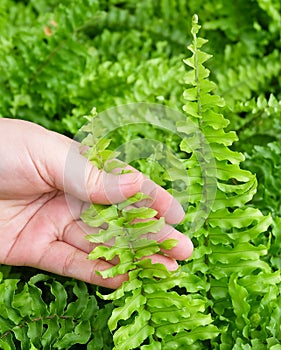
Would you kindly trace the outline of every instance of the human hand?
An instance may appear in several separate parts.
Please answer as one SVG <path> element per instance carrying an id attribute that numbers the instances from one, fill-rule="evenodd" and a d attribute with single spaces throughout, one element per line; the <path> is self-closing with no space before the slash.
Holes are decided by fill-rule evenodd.
<path id="1" fill-rule="evenodd" d="M 153 262 L 160 262 L 166 265 L 168 269 L 173 270 L 177 268 L 177 260 L 187 259 L 192 254 L 192 244 L 188 237 L 174 229 L 170 224 L 180 223 L 184 216 L 184 211 L 175 199 L 166 191 L 138 172 L 119 175 L 108 174 L 97 169 L 80 154 L 79 144 L 64 136 L 48 130 L 30 122 L 1 118 L 0 123 L 0 264 L 23 266 L 29 266 L 103 286 L 116 289 L 127 277 L 119 276 L 109 279 L 104 279 L 95 273 L 95 270 L 102 271 L 111 267 L 115 263 L 101 260 L 91 261 L 86 258 L 94 246 L 85 239 L 85 235 L 92 231 L 80 219 L 80 215 L 90 202 L 105 204 L 120 202 L 138 192 L 144 192 L 153 198 L 152 208 L 158 211 L 159 216 L 164 216 L 167 223 L 160 233 L 153 234 L 154 239 L 161 241 L 171 238 L 178 240 L 178 244 L 164 255 L 156 255 L 151 257 Z"/>

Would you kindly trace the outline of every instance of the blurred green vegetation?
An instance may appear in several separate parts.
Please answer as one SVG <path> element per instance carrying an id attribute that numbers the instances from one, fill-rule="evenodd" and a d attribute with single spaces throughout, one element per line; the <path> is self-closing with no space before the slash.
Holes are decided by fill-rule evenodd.
<path id="1" fill-rule="evenodd" d="M 183 75 L 185 68 L 181 61 L 186 54 L 186 47 L 189 42 L 190 19 L 194 13 L 198 13 L 202 27 L 202 36 L 209 39 L 207 50 L 216 58 L 209 62 L 213 80 L 218 84 L 218 91 L 227 101 L 227 117 L 232 121 L 231 128 L 240 131 L 243 140 L 243 129 L 248 128 L 252 133 L 272 134 L 272 128 L 263 127 L 272 116 L 280 117 L 280 74 L 281 70 L 280 49 L 280 32 L 281 28 L 280 1 L 248 0 L 229 1 L 225 0 L 153 0 L 136 1 L 132 0 L 65 0 L 61 1 L 47 0 L 0 0 L 0 96 L 0 116 L 27 119 L 66 134 L 74 134 L 83 122 L 81 117 L 95 106 L 99 112 L 113 106 L 137 101 L 161 103 L 181 110 L 182 105 Z M 270 135 L 271 141 L 279 135 L 280 127 L 277 135 Z M 268 118 L 268 107 L 273 107 Z M 246 132 L 246 137 L 254 137 Z"/>

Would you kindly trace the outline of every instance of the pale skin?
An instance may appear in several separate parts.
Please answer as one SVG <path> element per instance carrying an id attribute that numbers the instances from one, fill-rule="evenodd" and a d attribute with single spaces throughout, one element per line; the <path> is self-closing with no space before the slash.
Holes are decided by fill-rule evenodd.
<path id="1" fill-rule="evenodd" d="M 152 262 L 161 262 L 171 270 L 177 269 L 177 260 L 187 259 L 191 255 L 193 247 L 189 238 L 172 227 L 184 218 L 184 212 L 181 206 L 170 194 L 138 172 L 120 175 L 107 174 L 97 169 L 81 155 L 80 145 L 69 138 L 29 122 L 2 118 L 0 124 L 0 264 L 35 267 L 47 271 L 81 280 L 90 283 L 115 289 L 128 277 L 124 274 L 107 280 L 95 273 L 112 267 L 116 261 L 88 260 L 88 253 L 95 247 L 85 239 L 85 235 L 93 230 L 85 225 L 80 218 L 81 213 L 91 202 L 106 204 L 120 202 L 140 191 L 144 192 L 153 198 L 148 205 L 157 211 L 159 217 L 164 216 L 167 224 L 159 233 L 153 234 L 153 238 L 159 241 L 169 238 L 175 238 L 179 243 L 164 255 L 151 256 Z"/>

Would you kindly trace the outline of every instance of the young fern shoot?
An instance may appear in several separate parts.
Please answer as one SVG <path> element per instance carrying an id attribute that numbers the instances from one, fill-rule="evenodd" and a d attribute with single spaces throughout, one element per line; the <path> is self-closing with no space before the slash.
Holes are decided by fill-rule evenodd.
<path id="1" fill-rule="evenodd" d="M 119 257 L 119 263 L 114 267 L 98 273 L 105 278 L 113 277 L 122 274 L 126 273 L 137 268 L 139 261 L 145 257 L 160 252 L 161 249 L 171 249 L 178 242 L 172 239 L 159 243 L 154 240 L 145 238 L 145 234 L 158 232 L 163 226 L 165 222 L 164 218 L 155 219 L 157 214 L 156 210 L 146 207 L 135 207 L 136 203 L 149 198 L 148 196 L 142 193 L 138 193 L 123 202 L 118 204 L 108 205 L 92 204 L 88 209 L 84 211 L 81 217 L 89 226 L 99 228 L 99 233 L 87 235 L 87 239 L 91 242 L 99 245 L 89 254 L 89 258 L 94 260 L 102 257 L 107 260 L 111 260 L 115 257 Z M 90 161 L 100 169 L 110 172 L 121 173 L 126 172 L 124 163 L 116 159 L 118 153 L 109 149 L 111 140 L 101 137 L 97 139 L 94 129 L 96 113 L 95 109 L 89 117 L 89 123 L 81 129 L 89 134 L 81 143 L 88 147 L 84 154 Z M 107 228 L 101 228 L 104 224 Z"/>

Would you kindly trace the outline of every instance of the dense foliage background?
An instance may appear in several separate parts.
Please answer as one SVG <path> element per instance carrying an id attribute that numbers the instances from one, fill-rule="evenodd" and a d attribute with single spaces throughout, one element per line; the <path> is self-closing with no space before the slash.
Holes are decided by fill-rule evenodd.
<path id="1" fill-rule="evenodd" d="M 232 147 L 244 153 L 247 159 L 241 166 L 257 174 L 259 184 L 257 193 L 251 203 L 265 214 L 271 214 L 273 218 L 271 229 L 257 242 L 269 246 L 268 254 L 262 259 L 270 264 L 273 273 L 281 268 L 281 203 L 280 199 L 281 169 L 281 56 L 281 4 L 279 0 L 188 0 L 122 0 L 20 0 L 0 0 L 0 116 L 30 120 L 70 136 L 75 134 L 84 121 L 81 116 L 89 112 L 94 105 L 99 112 L 121 104 L 133 102 L 157 102 L 182 111 L 185 67 L 182 61 L 187 54 L 186 47 L 191 39 L 189 32 L 192 14 L 198 13 L 202 27 L 200 35 L 210 40 L 204 49 L 214 56 L 207 64 L 211 72 L 211 77 L 217 84 L 217 94 L 225 98 L 226 104 L 223 113 L 230 121 L 228 128 L 236 131 L 240 140 Z M 5 302 L 0 303 L 0 315 L 7 315 L 16 323 L 18 319 L 28 319 L 29 313 L 22 300 L 29 299 L 38 321 L 42 315 L 50 322 L 49 331 L 45 333 L 42 342 L 46 349 L 52 344 L 61 349 L 80 347 L 76 343 L 87 344 L 89 349 L 112 349 L 111 337 L 106 325 L 106 320 L 112 308 L 112 304 L 102 302 L 94 297 L 96 287 L 50 275 L 36 275 L 38 271 L 1 266 L 3 280 L 0 285 L 0 295 L 6 293 Z M 270 329 L 273 338 L 262 346 L 257 343 L 246 345 L 236 344 L 237 349 L 281 349 L 280 320 L 279 323 L 266 325 L 263 330 Z M 41 339 L 36 338 L 38 322 L 28 324 L 28 338 L 33 339 L 34 349 L 40 348 Z M 13 332 L 25 347 L 24 338 L 25 327 L 24 323 Z M 0 349 L 2 337 L 12 337 L 8 327 L 0 336 Z M 259 320 L 257 315 L 250 321 L 258 324 Z M 17 284 L 20 292 L 13 298 Z M 273 288 L 271 280 L 264 288 Z M 20 315 L 16 315 L 15 308 L 19 309 Z M 279 297 L 278 306 L 280 313 L 281 305 Z M 45 304 L 52 305 L 47 310 Z M 60 328 L 59 336 L 55 335 Z"/>

